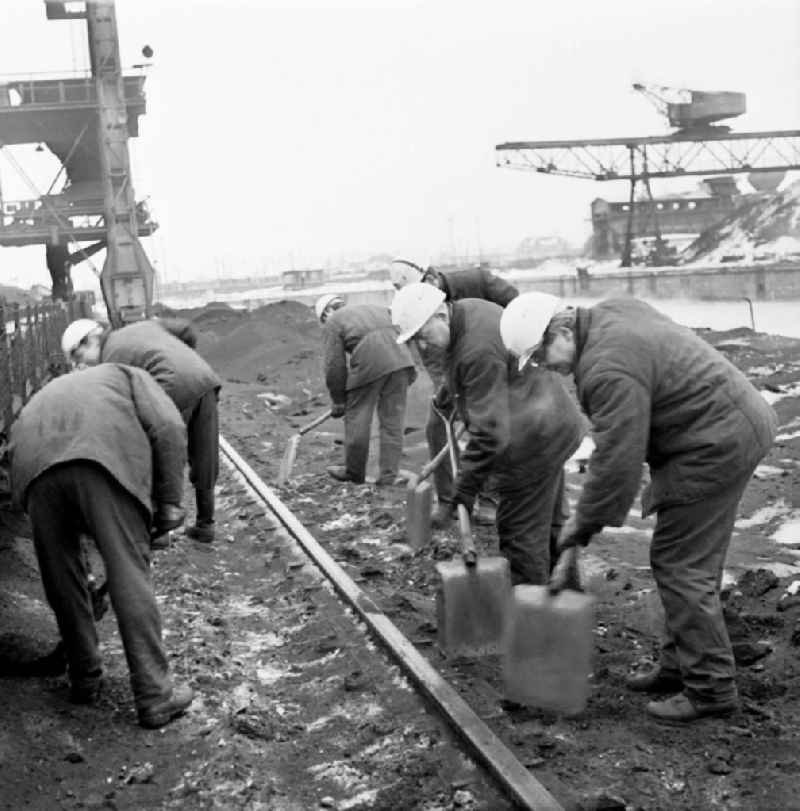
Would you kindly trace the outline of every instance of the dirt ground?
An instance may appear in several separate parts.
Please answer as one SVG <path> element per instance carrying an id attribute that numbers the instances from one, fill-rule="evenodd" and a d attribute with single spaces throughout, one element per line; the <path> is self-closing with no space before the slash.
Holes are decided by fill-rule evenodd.
<path id="1" fill-rule="evenodd" d="M 507 803 L 380 652 L 375 650 L 282 531 L 267 520 L 241 483 L 225 472 L 219 490 L 221 539 L 210 548 L 176 535 L 172 548 L 156 555 L 154 572 L 173 669 L 197 688 L 199 697 L 185 718 L 154 734 L 135 727 L 124 662 L 111 613 L 100 624 L 108 683 L 97 707 L 79 708 L 66 703 L 64 676 L 4 678 L 0 720 L 0 796 L 5 808 L 372 808 L 395 809 L 505 808 Z M 499 660 L 447 660 L 436 645 L 434 561 L 454 553 L 455 531 L 436 533 L 432 547 L 414 555 L 404 532 L 404 489 L 338 484 L 325 475 L 325 466 L 341 459 L 341 424 L 331 420 L 302 439 L 292 479 L 278 493 L 306 526 L 524 763 L 567 807 L 587 809 L 800 809 L 797 787 L 800 783 L 800 590 L 800 550 L 798 464 L 800 445 L 800 342 L 738 330 L 705 334 L 773 400 L 781 426 L 779 438 L 745 493 L 726 571 L 726 614 L 737 657 L 743 710 L 731 720 L 706 720 L 685 728 L 666 727 L 644 716 L 645 698 L 626 692 L 622 680 L 630 667 L 655 656 L 660 612 L 647 562 L 649 527 L 634 506 L 626 526 L 595 539 L 583 558 L 584 575 L 596 600 L 597 625 L 592 693 L 587 709 L 575 719 L 520 708 L 504 701 Z M 227 380 L 221 399 L 222 432 L 268 484 L 273 484 L 288 436 L 328 405 L 319 360 L 319 331 L 308 308 L 284 302 L 244 316 L 218 306 L 195 315 L 203 352 Z M 56 633 L 41 596 L 25 518 L 5 511 L 0 539 L 0 666 L 8 667 L 51 649 Z M 427 459 L 423 433 L 430 387 L 424 372 L 411 390 L 403 468 L 416 471 Z M 573 501 L 583 479 L 577 459 L 569 464 L 568 486 Z M 480 549 L 497 550 L 493 528 L 476 529 Z"/>

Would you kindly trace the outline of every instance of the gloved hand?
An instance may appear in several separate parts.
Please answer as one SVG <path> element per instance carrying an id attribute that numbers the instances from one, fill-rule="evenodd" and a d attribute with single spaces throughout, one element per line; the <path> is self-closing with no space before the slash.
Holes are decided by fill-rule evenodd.
<path id="1" fill-rule="evenodd" d="M 185 511 L 178 505 L 166 503 L 159 503 L 156 507 L 151 530 L 151 537 L 157 537 L 179 526 L 184 522 L 185 516 Z"/>
<path id="2" fill-rule="evenodd" d="M 331 418 L 341 418 L 344 416 L 346 409 L 346 403 L 333 403 L 331 406 Z"/>
<path id="3" fill-rule="evenodd" d="M 455 405 L 449 390 L 446 385 L 442 385 L 438 390 L 432 399 L 432 403 L 434 410 L 447 416 L 451 416 L 454 410 Z"/>
<path id="4" fill-rule="evenodd" d="M 454 511 L 456 511 L 459 504 L 463 505 L 471 516 L 474 507 L 475 499 L 475 495 L 470 495 L 464 492 L 460 492 L 456 490 L 452 499 L 452 506 Z"/>
<path id="5" fill-rule="evenodd" d="M 557 543 L 557 549 L 559 553 L 569 548 L 577 546 L 587 546 L 593 535 L 598 531 L 591 528 L 583 527 L 579 528 L 575 517 L 571 516 L 563 527 Z"/>

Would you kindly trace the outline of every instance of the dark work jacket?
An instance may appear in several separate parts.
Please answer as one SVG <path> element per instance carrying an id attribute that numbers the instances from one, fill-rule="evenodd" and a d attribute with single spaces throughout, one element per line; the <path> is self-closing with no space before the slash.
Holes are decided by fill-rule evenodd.
<path id="1" fill-rule="evenodd" d="M 155 319 L 161 326 L 192 349 L 196 349 L 198 339 L 197 334 L 191 322 L 183 318 L 167 317 L 162 316 Z"/>
<path id="2" fill-rule="evenodd" d="M 478 268 L 446 272 L 439 272 L 444 284 L 444 290 L 447 300 L 455 301 L 467 298 L 482 299 L 496 304 L 503 308 L 507 306 L 509 302 L 518 296 L 518 291 L 514 286 L 487 270 Z"/>
<path id="3" fill-rule="evenodd" d="M 644 515 L 674 504 L 692 503 L 723 490 L 756 465 L 770 449 L 778 423 L 774 411 L 738 369 L 690 329 L 680 326 L 642 301 L 627 298 L 609 300 L 577 312 L 575 378 L 579 399 L 592 422 L 595 447 L 576 513 L 579 531 L 598 531 L 603 525 L 622 526 L 640 485 L 643 462 L 649 462 L 652 483 L 642 499 Z"/>
<path id="4" fill-rule="evenodd" d="M 455 395 L 458 410 L 469 432 L 467 447 L 461 455 L 461 468 L 455 486 L 456 498 L 469 506 L 496 463 L 503 469 L 534 463 L 543 457 L 566 459 L 578 446 L 585 429 L 579 409 L 558 376 L 551 372 L 532 369 L 520 375 L 516 370 L 516 360 L 509 355 L 501 339 L 499 327 L 502 308 L 485 300 L 465 299 L 451 304 L 450 335 L 451 339 L 447 362 L 449 391 Z"/>
<path id="5" fill-rule="evenodd" d="M 186 460 L 186 431 L 182 418 L 173 402 L 146 372 L 129 366 L 105 363 L 64 375 L 51 381 L 32 397 L 12 426 L 10 447 L 12 483 L 15 502 L 25 507 L 28 487 L 40 475 L 53 466 L 67 462 L 90 461 L 101 466 L 152 515 L 155 504 L 162 502 L 180 505 L 182 501 L 184 467 Z"/>
<path id="6" fill-rule="evenodd" d="M 416 377 L 413 358 L 407 346 L 396 344 L 397 332 L 391 321 L 390 312 L 386 307 L 369 304 L 356 304 L 342 307 L 331 314 L 323 326 L 324 375 L 333 403 L 345 403 L 346 392 L 368 384 L 386 375 L 404 368 L 410 368 Z"/>
<path id="7" fill-rule="evenodd" d="M 203 394 L 221 388 L 221 380 L 203 358 L 158 321 L 143 320 L 106 333 L 101 352 L 101 361 L 121 363 L 144 369 L 150 373 L 172 399 L 186 420 Z"/>

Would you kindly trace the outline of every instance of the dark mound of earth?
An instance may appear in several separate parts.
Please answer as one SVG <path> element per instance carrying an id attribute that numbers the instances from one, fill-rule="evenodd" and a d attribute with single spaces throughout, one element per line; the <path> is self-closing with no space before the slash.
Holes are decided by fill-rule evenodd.
<path id="1" fill-rule="evenodd" d="M 320 328 L 310 308 L 297 302 L 281 301 L 261 307 L 249 313 L 241 314 L 235 322 L 229 319 L 223 325 L 203 318 L 194 318 L 193 322 L 200 333 L 198 349 L 220 375 L 227 379 L 277 384 L 285 377 L 302 385 L 321 378 L 321 364 L 319 360 L 321 341 Z"/>

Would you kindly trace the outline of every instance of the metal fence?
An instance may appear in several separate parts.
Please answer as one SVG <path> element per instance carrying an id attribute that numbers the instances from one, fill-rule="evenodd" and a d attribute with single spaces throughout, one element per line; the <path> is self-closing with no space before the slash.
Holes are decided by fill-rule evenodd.
<path id="1" fill-rule="evenodd" d="M 60 340 L 65 327 L 73 320 L 83 317 L 91 317 L 91 302 L 84 300 L 23 306 L 16 304 L 11 305 L 0 299 L 0 322 L 6 326 L 0 337 L 0 442 L 4 446 L 11 425 L 21 409 L 34 393 L 44 384 L 67 369 L 67 362 L 61 351 Z"/>

